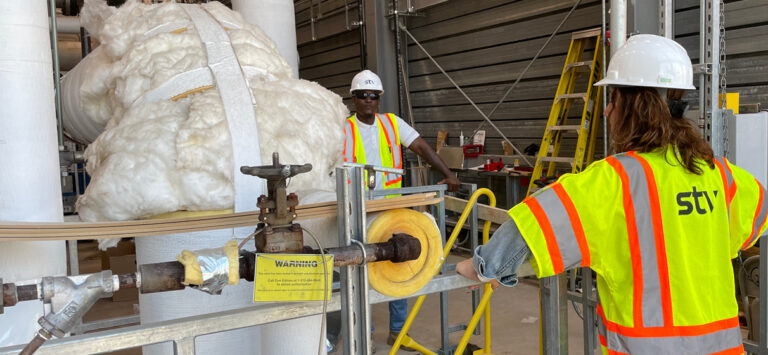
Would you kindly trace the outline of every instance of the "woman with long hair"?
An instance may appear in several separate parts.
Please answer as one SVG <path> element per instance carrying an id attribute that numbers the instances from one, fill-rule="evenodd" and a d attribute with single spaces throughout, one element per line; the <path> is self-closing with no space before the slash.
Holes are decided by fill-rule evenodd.
<path id="1" fill-rule="evenodd" d="M 513 286 L 517 283 L 516 271 L 523 261 L 530 260 L 538 278 L 552 276 L 576 267 L 590 267 L 597 275 L 600 343 L 604 354 L 743 354 L 731 261 L 740 251 L 752 246 L 765 231 L 768 211 L 764 189 L 752 175 L 713 153 L 696 128 L 682 116 L 686 107 L 680 99 L 684 90 L 693 89 L 691 63 L 684 49 L 671 39 L 652 35 L 632 36 L 612 58 L 606 77 L 595 85 L 610 87 L 610 101 L 604 113 L 608 120 L 612 149 L 619 153 L 594 163 L 581 173 L 564 175 L 558 181 L 535 193 L 509 211 L 511 219 L 499 228 L 488 243 L 476 249 L 473 257 L 458 264 L 456 271 L 469 278 L 498 285 Z"/>

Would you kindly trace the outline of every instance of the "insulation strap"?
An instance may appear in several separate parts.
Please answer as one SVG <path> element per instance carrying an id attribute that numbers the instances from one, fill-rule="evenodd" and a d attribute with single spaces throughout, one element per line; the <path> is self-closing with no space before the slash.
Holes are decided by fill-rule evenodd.
<path id="1" fill-rule="evenodd" d="M 233 49 L 229 37 L 226 32 L 214 18 L 199 6 L 195 5 L 183 5 L 182 7 L 189 16 L 198 32 L 201 40 L 205 44 L 208 60 L 208 66 L 212 73 L 223 103 L 224 110 L 232 140 L 233 154 L 233 175 L 235 195 L 234 211 L 239 212 L 256 209 L 256 198 L 266 192 L 263 180 L 241 174 L 239 170 L 241 166 L 261 166 L 261 156 L 257 125 L 250 90 Z M 236 237 L 250 234 L 250 228 L 239 228 L 234 231 Z"/>

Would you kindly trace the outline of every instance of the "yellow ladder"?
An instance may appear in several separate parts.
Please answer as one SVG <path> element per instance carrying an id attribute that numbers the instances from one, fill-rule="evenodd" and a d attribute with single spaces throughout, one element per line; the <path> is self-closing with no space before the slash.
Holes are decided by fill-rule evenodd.
<path id="1" fill-rule="evenodd" d="M 547 168 L 547 177 L 556 176 L 556 164 L 570 164 L 570 172 L 577 173 L 593 161 L 596 137 L 599 124 L 599 119 L 602 113 L 602 87 L 593 87 L 593 84 L 602 79 L 602 58 L 601 29 L 597 28 L 572 33 L 570 46 L 547 123 L 530 181 L 527 196 L 539 189 L 535 182 L 542 178 L 545 164 Z M 562 157 L 558 156 L 563 138 L 566 133 L 575 133 L 577 137 L 574 157 Z M 578 100 L 584 102 L 580 124 L 566 124 L 572 104 Z M 588 72 L 586 92 L 575 92 L 578 78 Z M 583 60 L 585 49 L 594 48 L 592 60 Z M 587 46 L 594 43 L 593 47 Z"/>

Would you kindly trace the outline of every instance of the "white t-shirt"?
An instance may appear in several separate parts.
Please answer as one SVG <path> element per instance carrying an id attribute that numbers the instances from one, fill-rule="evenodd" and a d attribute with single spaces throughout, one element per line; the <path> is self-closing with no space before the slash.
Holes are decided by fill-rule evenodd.
<path id="1" fill-rule="evenodd" d="M 360 121 L 355 115 L 356 123 L 366 155 L 366 164 L 376 166 L 382 166 L 381 159 L 379 152 L 379 130 L 377 121 L 370 125 L 366 124 Z M 407 148 L 412 143 L 419 137 L 418 132 L 398 116 L 395 116 L 397 121 L 398 134 L 402 146 Z M 375 190 L 383 189 L 383 178 L 382 173 L 377 172 Z M 385 120 L 384 114 L 378 114 L 377 120 L 382 116 Z"/>

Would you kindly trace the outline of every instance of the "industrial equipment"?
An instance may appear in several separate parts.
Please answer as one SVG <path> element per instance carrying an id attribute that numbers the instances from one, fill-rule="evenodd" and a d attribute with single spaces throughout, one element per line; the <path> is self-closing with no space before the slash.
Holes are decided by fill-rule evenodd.
<path id="1" fill-rule="evenodd" d="M 185 277 L 185 265 L 178 261 L 169 262 L 138 265 L 138 272 L 114 276 L 111 271 L 75 276 L 45 277 L 32 283 L 1 283 L 3 295 L 0 305 L 0 315 L 3 309 L 24 301 L 39 300 L 52 305 L 52 311 L 38 320 L 41 328 L 35 337 L 21 353 L 31 354 L 52 336 L 63 337 L 100 297 L 109 297 L 117 290 L 137 287 L 142 294 L 180 290 L 188 286 Z M 286 195 L 286 180 L 298 174 L 311 171 L 312 165 L 280 165 L 278 153 L 274 153 L 272 166 L 241 167 L 241 173 L 265 178 L 268 184 L 268 196 L 259 196 L 258 203 L 260 224 L 253 235 L 256 246 L 256 252 L 240 250 L 234 266 L 229 265 L 229 269 L 238 270 L 237 278 L 253 281 L 257 253 L 295 253 L 320 254 L 321 251 L 304 246 L 301 226 L 293 222 L 296 217 L 297 196 L 293 193 Z M 361 244 L 325 249 L 322 253 L 334 256 L 334 266 L 344 266 L 383 261 L 400 263 L 418 259 L 432 266 L 438 262 L 426 253 L 422 254 L 422 242 L 429 240 L 419 236 L 423 241 L 404 233 L 388 230 L 389 236 L 378 236 L 377 243 Z M 428 282 L 431 277 L 419 281 L 410 288 L 414 292 Z M 221 290 L 198 288 L 205 292 L 216 294 Z M 434 274 L 434 268 L 426 268 L 430 276 Z"/>

